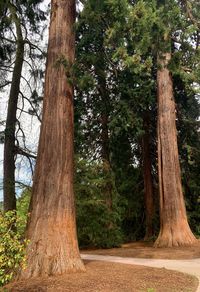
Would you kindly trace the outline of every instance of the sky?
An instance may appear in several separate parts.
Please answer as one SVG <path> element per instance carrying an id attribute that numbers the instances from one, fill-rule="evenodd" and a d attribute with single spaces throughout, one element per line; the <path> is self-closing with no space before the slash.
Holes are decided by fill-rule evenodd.
<path id="1" fill-rule="evenodd" d="M 18 119 L 20 116 L 20 122 L 26 137 L 26 147 L 36 155 L 40 129 L 40 123 L 37 118 L 26 113 L 21 113 L 18 109 L 17 115 Z M 31 185 L 32 181 L 32 173 L 31 169 L 30 164 L 27 158 L 19 156 L 16 162 L 16 170 L 15 174 L 16 176 L 16 180 L 28 185 Z M 7 87 L 5 91 L 0 93 L 0 120 L 6 120 L 7 106 L 8 99 L 9 93 L 9 87 Z M 4 145 L 0 143 L 0 202 L 3 198 L 3 157 Z M 20 88 L 21 90 L 27 97 L 31 95 L 29 87 L 22 78 Z M 46 29 L 43 34 L 43 39 L 40 43 L 41 48 L 45 47 L 48 39 L 48 29 Z M 29 65 L 24 62 L 22 75 L 29 79 Z M 36 83 L 32 80 L 32 87 L 35 88 L 40 92 L 42 92 L 42 87 L 43 87 L 41 82 Z M 50 2 L 50 0 L 44 0 L 41 6 L 42 9 L 45 10 Z M 45 66 L 45 60 L 40 64 L 36 64 L 43 70 Z M 24 110 L 27 111 L 30 107 L 27 101 L 24 104 Z M 21 188 L 16 188 L 16 195 L 20 197 Z M 20 145 L 23 146 L 23 141 L 22 137 L 19 137 Z M 22 102 L 23 101 L 19 100 L 18 107 L 22 107 Z M 0 125 L 0 132 L 4 130 L 4 126 Z M 8 75 L 8 79 L 10 79 L 12 75 Z M 20 132 L 18 136 L 22 136 Z M 48 26 L 48 20 L 47 22 L 47 28 Z"/>
<path id="2" fill-rule="evenodd" d="M 20 119 L 21 125 L 25 134 L 26 138 L 26 147 L 32 152 L 36 154 L 40 128 L 40 123 L 37 118 L 26 113 L 22 113 Z M 16 169 L 15 173 L 16 177 L 16 181 L 19 181 L 25 184 L 30 185 L 32 180 L 32 174 L 30 164 L 27 158 L 19 156 L 16 162 Z M 0 94 L 0 116 L 1 120 L 6 120 L 7 104 L 7 94 Z M 0 143 L 0 201 L 2 200 L 3 194 L 2 190 L 3 184 L 2 185 L 3 179 L 3 155 L 4 145 Z M 20 145 L 23 146 L 23 140 L 19 132 L 19 137 Z M 31 107 L 25 102 L 25 109 L 26 111 Z M 20 191 L 18 188 L 16 194 L 20 195 Z M 17 115 L 19 118 L 20 112 L 18 109 Z M 4 129 L 0 126 L 0 131 Z M 20 107 L 20 101 L 19 104 Z"/>

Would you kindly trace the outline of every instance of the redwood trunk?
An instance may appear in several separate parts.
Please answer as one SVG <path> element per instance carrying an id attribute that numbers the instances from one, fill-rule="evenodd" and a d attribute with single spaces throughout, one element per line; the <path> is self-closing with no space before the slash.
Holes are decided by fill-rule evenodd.
<path id="1" fill-rule="evenodd" d="M 5 133 L 4 156 L 4 182 L 3 186 L 4 196 L 4 211 L 6 212 L 10 210 L 16 210 L 15 182 L 15 138 L 16 116 L 17 110 L 18 98 L 20 87 L 21 74 L 22 70 L 24 53 L 24 42 L 21 29 L 21 25 L 16 13 L 15 9 L 12 5 L 8 5 L 16 27 L 17 41 L 16 57 L 13 71 L 12 80 L 10 91 L 8 104 L 6 124 Z"/>
<path id="2" fill-rule="evenodd" d="M 112 190 L 113 188 L 111 179 L 111 175 L 110 154 L 109 143 L 108 122 L 108 103 L 107 99 L 108 99 L 106 87 L 106 81 L 105 76 L 99 76 L 100 89 L 101 99 L 102 103 L 101 108 L 101 155 L 103 163 L 103 169 L 105 177 L 106 182 L 103 188 L 103 191 L 105 196 L 106 204 L 109 210 L 113 209 L 112 208 Z M 99 71 L 103 72 L 104 75 L 104 71 Z"/>
<path id="3" fill-rule="evenodd" d="M 155 244 L 156 247 L 166 247 L 190 245 L 196 242 L 196 239 L 192 233 L 188 224 L 184 200 L 182 189 L 178 150 L 177 143 L 176 118 L 175 101 L 174 103 L 172 77 L 167 67 L 171 57 L 171 53 L 166 53 L 158 58 L 158 66 L 159 68 L 157 74 L 158 102 L 158 164 L 159 182 L 160 204 L 160 232 Z"/>
<path id="4" fill-rule="evenodd" d="M 144 115 L 143 121 L 144 129 L 145 132 L 142 139 L 143 164 L 144 189 L 145 212 L 146 223 L 146 227 L 144 240 L 147 240 L 153 236 L 154 232 L 153 228 L 154 208 L 153 187 L 151 168 L 152 168 L 151 161 L 150 140 L 150 135 L 149 130 L 150 124 L 149 126 L 150 121 L 148 112 L 147 111 Z"/>
<path id="5" fill-rule="evenodd" d="M 73 25 L 75 20 L 75 0 L 52 0 L 47 63 L 45 82 L 45 89 L 42 124 L 41 129 L 37 162 L 34 179 L 32 196 L 30 208 L 30 217 L 27 232 L 27 236 L 30 241 L 27 253 L 27 269 L 21 273 L 21 278 L 28 278 L 61 274 L 74 271 L 83 271 L 84 267 L 80 257 L 77 241 L 73 183 L 74 164 L 73 135 L 74 131 L 73 96 L 73 88 L 67 80 L 65 64 L 71 65 L 74 60 L 74 46 L 75 42 L 74 29 Z"/>

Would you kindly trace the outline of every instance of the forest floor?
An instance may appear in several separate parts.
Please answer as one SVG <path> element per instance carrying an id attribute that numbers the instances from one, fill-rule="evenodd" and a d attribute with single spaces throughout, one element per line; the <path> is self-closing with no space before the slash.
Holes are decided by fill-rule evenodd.
<path id="1" fill-rule="evenodd" d="M 85 261 L 86 272 L 47 278 L 43 278 L 26 281 L 17 282 L 7 286 L 8 290 L 5 291 L 20 292 L 72 292 L 181 292 L 192 292 L 196 291 L 198 285 L 198 281 L 195 277 L 181 273 L 164 269 L 152 268 L 142 266 L 96 261 Z"/>
<path id="2" fill-rule="evenodd" d="M 162 248 L 154 248 L 152 242 L 135 242 L 124 244 L 120 248 L 104 249 L 92 249 L 82 250 L 81 253 L 94 254 L 106 255 L 115 256 L 125 257 L 140 258 L 164 259 L 170 259 L 177 260 L 184 259 L 182 260 L 200 258 L 200 239 L 197 244 L 190 247 L 184 247 Z"/>
<path id="3" fill-rule="evenodd" d="M 109 249 L 87 250 L 81 251 L 83 257 L 87 259 L 87 255 L 93 260 L 84 260 L 86 271 L 85 273 L 70 274 L 54 277 L 37 279 L 13 283 L 7 286 L 7 290 L 0 290 L 0 291 L 23 292 L 76 292 L 182 292 L 195 292 L 198 286 L 198 279 L 194 276 L 162 268 L 149 267 L 144 266 L 146 261 L 151 261 L 151 265 L 155 258 L 155 263 L 161 259 L 172 260 L 178 259 L 180 263 L 188 262 L 193 268 L 192 260 L 200 257 L 200 243 L 193 247 L 175 248 L 171 249 L 163 248 L 156 249 L 149 243 L 138 242 L 136 243 L 125 244 L 120 248 Z M 113 256 L 122 258 L 127 263 L 125 258 L 130 258 L 130 264 L 115 262 Z M 91 255 L 104 255 L 106 261 L 95 260 Z M 144 261 L 143 266 L 139 261 Z M 138 265 L 136 258 L 138 258 Z M 111 262 L 106 262 L 108 260 Z"/>

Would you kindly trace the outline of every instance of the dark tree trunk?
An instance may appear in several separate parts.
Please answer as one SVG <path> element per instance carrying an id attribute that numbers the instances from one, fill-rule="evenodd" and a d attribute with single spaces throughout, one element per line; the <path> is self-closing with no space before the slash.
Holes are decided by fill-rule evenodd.
<path id="1" fill-rule="evenodd" d="M 99 92 L 99 93 L 101 100 L 101 106 L 100 104 L 101 113 L 100 111 L 101 117 L 101 156 L 103 164 L 103 169 L 105 177 L 106 182 L 103 189 L 103 194 L 104 192 L 106 204 L 109 210 L 112 210 L 112 201 L 113 183 L 111 180 L 111 175 L 112 169 L 111 171 L 110 156 L 109 136 L 108 123 L 110 106 L 109 99 L 109 94 L 107 89 L 106 80 L 106 66 L 104 58 L 104 53 L 103 54 L 97 63 L 96 72 L 98 82 Z M 99 51 L 104 52 L 103 39 L 103 36 L 101 41 L 102 41 Z M 102 36 L 105 34 L 102 30 Z"/>
<path id="2" fill-rule="evenodd" d="M 102 104 L 101 121 L 101 156 L 103 164 L 103 168 L 105 176 L 105 178 L 107 181 L 105 184 L 103 191 L 105 195 L 106 204 L 111 211 L 112 207 L 112 190 L 113 188 L 111 179 L 111 175 L 110 154 L 109 140 L 108 125 L 108 98 L 107 94 L 105 78 L 101 77 L 100 80 L 100 88 Z"/>
<path id="3" fill-rule="evenodd" d="M 107 113 L 102 113 L 101 116 L 101 138 L 102 150 L 101 152 L 102 160 L 106 162 L 106 164 L 110 165 L 109 148 L 109 142 L 108 125 L 108 117 Z M 103 102 L 105 102 L 104 100 Z"/>
<path id="4" fill-rule="evenodd" d="M 181 175 L 177 143 L 176 118 L 176 113 L 173 92 L 173 84 L 171 75 L 167 67 L 171 58 L 171 53 L 163 53 L 158 59 L 157 83 L 158 97 L 158 164 L 159 182 L 160 204 L 160 232 L 158 238 L 155 243 L 155 247 L 166 247 L 190 245 L 196 242 L 196 239 L 192 233 L 188 224 L 181 182 Z"/>
<path id="5" fill-rule="evenodd" d="M 13 72 L 8 104 L 6 124 L 5 133 L 4 156 L 4 212 L 11 210 L 16 210 L 15 184 L 15 136 L 16 118 L 18 99 L 20 88 L 21 73 L 22 71 L 24 52 L 24 42 L 22 34 L 20 21 L 17 16 L 15 9 L 11 4 L 9 8 L 14 21 L 16 27 L 17 41 L 16 57 Z"/>
<path id="6" fill-rule="evenodd" d="M 152 175 L 151 171 L 152 167 L 151 160 L 150 137 L 149 129 L 150 127 L 150 123 L 149 112 L 145 112 L 143 119 L 143 124 L 145 133 L 144 134 L 142 138 L 142 145 L 143 167 L 144 189 L 145 213 L 146 225 L 145 235 L 144 240 L 148 240 L 150 238 L 154 235 L 153 225 L 154 211 L 154 203 L 153 188 Z"/>
<path id="7" fill-rule="evenodd" d="M 21 274 L 21 278 L 28 278 L 61 274 L 74 271 L 83 271 L 84 267 L 80 257 L 77 241 L 73 184 L 74 164 L 74 150 L 73 141 L 74 137 L 73 88 L 67 80 L 65 64 L 71 65 L 74 61 L 75 38 L 74 33 L 75 11 L 75 0 L 52 0 L 47 64 L 45 82 L 45 90 L 42 122 L 39 145 L 38 156 L 36 165 L 30 209 L 30 215 L 27 232 L 27 236 L 30 240 L 30 244 L 27 251 L 27 268 Z"/>
<path id="8" fill-rule="evenodd" d="M 101 118 L 102 124 L 102 131 L 101 135 L 102 143 L 102 154 L 103 168 L 105 176 L 105 178 L 107 181 L 104 187 L 103 191 L 105 195 L 106 203 L 109 210 L 112 210 L 112 195 L 113 187 L 111 179 L 111 171 L 110 158 L 109 143 L 108 124 L 108 117 L 106 113 L 103 113 Z"/>

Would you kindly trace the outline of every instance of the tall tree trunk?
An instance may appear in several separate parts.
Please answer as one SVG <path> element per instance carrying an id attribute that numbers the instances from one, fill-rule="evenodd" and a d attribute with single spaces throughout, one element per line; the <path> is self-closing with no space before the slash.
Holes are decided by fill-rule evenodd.
<path id="1" fill-rule="evenodd" d="M 107 206 L 109 210 L 112 210 L 112 195 L 113 187 L 111 179 L 111 169 L 110 160 L 109 144 L 108 125 L 108 116 L 106 113 L 102 113 L 101 120 L 102 131 L 101 135 L 102 149 L 102 154 L 103 168 L 105 175 L 106 178 L 105 179 L 107 180 L 103 190 L 105 195 L 106 203 Z"/>
<path id="2" fill-rule="evenodd" d="M 159 182 L 160 204 L 160 232 L 155 244 L 156 247 L 166 247 L 190 245 L 196 242 L 196 239 L 192 233 L 188 224 L 182 188 L 181 181 L 181 176 L 177 143 L 176 118 L 175 102 L 174 102 L 172 77 L 167 67 L 171 58 L 171 52 L 161 54 L 158 58 L 157 85 L 158 95 L 158 164 Z"/>
<path id="3" fill-rule="evenodd" d="M 147 240 L 153 236 L 154 232 L 153 228 L 154 208 L 154 207 L 153 186 L 151 168 L 152 168 L 151 162 L 150 143 L 150 136 L 149 131 L 150 123 L 149 114 L 150 113 L 146 112 L 144 113 L 143 122 L 144 130 L 145 132 L 142 138 L 142 142 L 143 162 L 143 168 L 144 188 L 144 193 L 145 209 L 146 227 L 144 240 Z"/>
<path id="4" fill-rule="evenodd" d="M 111 179 L 111 173 L 110 154 L 108 125 L 109 113 L 109 106 L 110 108 L 109 100 L 109 96 L 106 83 L 106 66 L 104 58 L 104 53 L 103 38 L 104 32 L 102 31 L 100 47 L 100 52 L 103 52 L 103 54 L 99 56 L 99 62 L 97 63 L 96 72 L 98 83 L 99 90 L 99 94 L 101 99 L 101 103 L 100 107 L 101 111 L 101 157 L 103 164 L 103 169 L 105 176 L 106 182 L 104 186 L 103 191 L 105 195 L 105 198 L 106 204 L 109 210 L 112 210 L 112 195 L 113 187 Z"/>
<path id="5" fill-rule="evenodd" d="M 103 168 L 105 176 L 106 182 L 103 191 L 105 195 L 105 198 L 108 209 L 111 210 L 112 208 L 112 190 L 113 188 L 111 179 L 111 175 L 110 154 L 109 140 L 108 125 L 108 98 L 107 93 L 105 76 L 99 76 L 99 82 L 101 98 L 102 103 L 101 110 L 101 156 L 103 163 Z M 105 72 L 102 73 L 105 74 Z"/>
<path id="6" fill-rule="evenodd" d="M 24 42 L 22 34 L 20 21 L 16 13 L 15 8 L 12 4 L 9 4 L 9 9 L 16 27 L 17 41 L 16 57 L 13 71 L 12 80 L 10 91 L 8 104 L 6 124 L 5 133 L 4 156 L 4 184 L 3 188 L 4 192 L 4 212 L 11 210 L 16 210 L 15 184 L 15 136 L 16 118 L 18 99 L 20 88 L 21 73 L 22 71 L 24 52 Z"/>
<path id="7" fill-rule="evenodd" d="M 30 240 L 30 244 L 27 251 L 27 268 L 21 272 L 20 278 L 28 278 L 53 275 L 74 271 L 83 271 L 84 267 L 80 257 L 77 241 L 73 184 L 74 164 L 74 154 L 73 139 L 74 137 L 73 88 L 67 80 L 66 73 L 66 63 L 70 66 L 74 60 L 75 38 L 74 34 L 75 10 L 75 0 L 52 0 L 47 63 L 45 82 L 45 88 L 43 114 L 39 145 L 38 155 L 34 179 L 32 196 L 30 207 L 30 217 L 27 232 L 27 236 Z"/>

